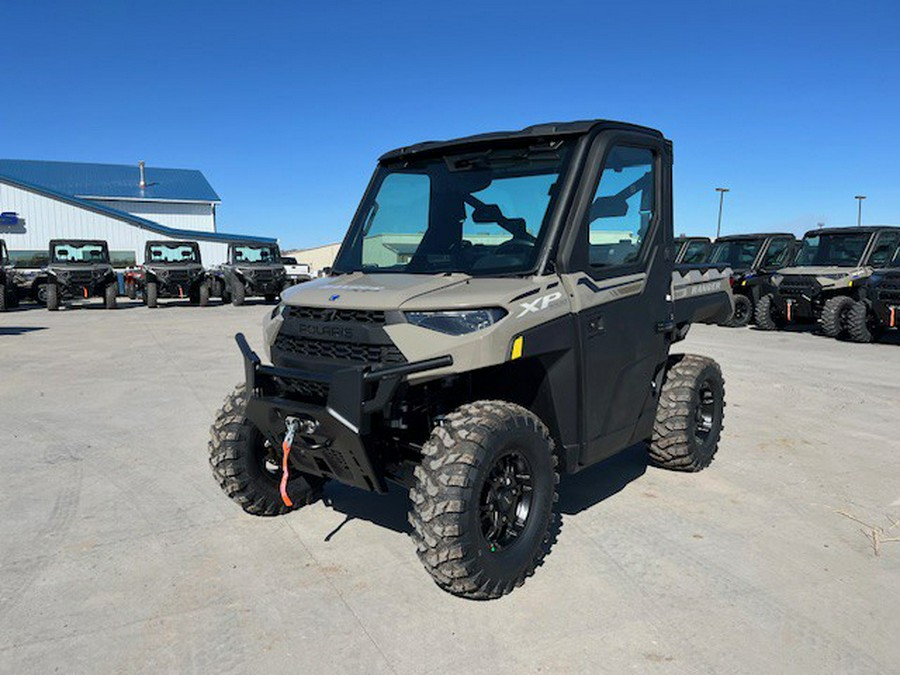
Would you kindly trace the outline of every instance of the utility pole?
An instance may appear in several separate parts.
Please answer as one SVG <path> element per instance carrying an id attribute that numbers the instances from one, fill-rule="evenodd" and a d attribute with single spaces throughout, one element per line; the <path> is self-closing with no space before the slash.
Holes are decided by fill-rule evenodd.
<path id="1" fill-rule="evenodd" d="M 720 235 L 722 218 L 723 210 L 724 194 L 730 191 L 730 188 L 718 187 L 714 189 L 720 194 L 717 228 L 716 237 L 718 239 Z"/>
<path id="2" fill-rule="evenodd" d="M 861 226 L 861 217 L 862 201 L 866 199 L 866 195 L 856 195 L 855 198 L 858 202 L 858 224 L 857 222 L 858 227 Z"/>

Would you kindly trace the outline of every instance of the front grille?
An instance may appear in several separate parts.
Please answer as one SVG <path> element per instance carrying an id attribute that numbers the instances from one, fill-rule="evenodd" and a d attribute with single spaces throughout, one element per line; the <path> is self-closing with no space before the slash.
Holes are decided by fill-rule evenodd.
<path id="1" fill-rule="evenodd" d="M 249 275 L 252 279 L 258 282 L 262 282 L 271 281 L 274 277 L 274 272 L 271 270 L 253 270 Z"/>
<path id="2" fill-rule="evenodd" d="M 93 281 L 93 277 L 91 271 L 71 271 L 68 276 L 67 279 L 70 283 L 80 285 L 88 285 Z"/>
<path id="3" fill-rule="evenodd" d="M 291 336 L 280 333 L 276 338 L 273 346 L 277 349 L 305 358 L 340 361 L 348 361 L 367 364 L 379 364 L 383 363 L 392 364 L 405 363 L 406 360 L 400 350 L 393 345 L 377 345 L 356 343 L 336 342 Z"/>
<path id="4" fill-rule="evenodd" d="M 286 317 L 307 320 L 325 322 L 350 322 L 366 324 L 381 325 L 385 324 L 385 315 L 383 311 L 358 310 L 350 309 L 299 307 L 289 306 L 285 312 Z"/>
<path id="5" fill-rule="evenodd" d="M 290 379 L 285 381 L 287 388 L 294 394 L 311 402 L 323 403 L 327 400 L 329 392 L 329 384 L 311 380 Z"/>
<path id="6" fill-rule="evenodd" d="M 189 271 L 185 270 L 171 270 L 165 278 L 165 279 L 173 283 L 184 283 L 189 281 L 190 277 Z"/>
<path id="7" fill-rule="evenodd" d="M 788 297 L 798 297 L 815 293 L 818 285 L 814 277 L 808 276 L 790 276 L 784 278 L 778 288 L 781 295 Z"/>

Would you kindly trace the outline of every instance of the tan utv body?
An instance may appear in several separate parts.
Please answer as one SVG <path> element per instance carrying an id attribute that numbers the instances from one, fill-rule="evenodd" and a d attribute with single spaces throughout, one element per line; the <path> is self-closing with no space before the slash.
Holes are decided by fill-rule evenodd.
<path id="1" fill-rule="evenodd" d="M 793 264 L 771 275 L 767 292 L 757 303 L 755 313 L 757 327 L 766 330 L 775 330 L 794 323 L 817 323 L 825 335 L 832 337 L 848 337 L 852 326 L 854 308 L 862 302 L 867 279 L 878 270 L 884 269 L 900 246 L 900 228 L 887 226 L 827 228 L 806 232 Z"/>
<path id="2" fill-rule="evenodd" d="M 209 460 L 222 489 L 253 515 L 283 514 L 315 499 L 328 480 L 383 493 L 389 480 L 410 488 L 412 534 L 423 564 L 441 588 L 466 598 L 497 598 L 524 582 L 547 553 L 557 518 L 555 503 L 559 473 L 574 473 L 635 444 L 646 442 L 653 464 L 693 472 L 710 464 L 717 447 L 723 417 L 724 385 L 719 367 L 708 358 L 669 354 L 693 322 L 722 322 L 733 310 L 729 268 L 675 267 L 671 206 L 671 144 L 658 131 L 621 123 L 595 121 L 549 125 L 404 148 L 383 155 L 338 255 L 332 275 L 289 289 L 263 323 L 267 365 L 238 334 L 247 379 L 226 401 L 213 428 Z"/>

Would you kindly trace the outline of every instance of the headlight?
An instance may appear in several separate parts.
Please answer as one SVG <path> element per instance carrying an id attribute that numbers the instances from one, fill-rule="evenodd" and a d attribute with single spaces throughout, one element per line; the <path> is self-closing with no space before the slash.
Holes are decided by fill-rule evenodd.
<path id="1" fill-rule="evenodd" d="M 847 277 L 848 275 L 845 273 L 840 273 L 836 274 L 826 274 L 822 277 L 834 280 L 839 280 Z"/>
<path id="2" fill-rule="evenodd" d="M 283 303 L 279 303 L 272 311 L 270 317 L 272 319 L 282 316 L 287 306 Z"/>
<path id="3" fill-rule="evenodd" d="M 783 275 L 779 274 L 773 274 L 770 278 L 770 282 L 774 285 L 779 285 L 783 280 Z"/>
<path id="4" fill-rule="evenodd" d="M 452 311 L 405 312 L 406 318 L 411 324 L 450 335 L 462 335 L 482 330 L 492 325 L 501 319 L 507 314 L 506 310 L 499 308 L 489 308 L 485 309 Z"/>

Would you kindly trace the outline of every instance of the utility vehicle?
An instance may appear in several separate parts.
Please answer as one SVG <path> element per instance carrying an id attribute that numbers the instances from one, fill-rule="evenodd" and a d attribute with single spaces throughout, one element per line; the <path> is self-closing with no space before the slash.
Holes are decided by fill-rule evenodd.
<path id="1" fill-rule="evenodd" d="M 146 242 L 144 261 L 139 271 L 126 277 L 126 291 L 130 297 L 134 297 L 138 292 L 142 292 L 144 301 L 149 308 L 156 308 L 160 297 L 189 299 L 192 304 L 203 306 L 209 305 L 210 289 L 207 274 L 202 264 L 199 245 L 192 241 L 175 241 L 159 240 Z"/>
<path id="2" fill-rule="evenodd" d="M 699 471 L 713 460 L 722 426 L 725 387 L 719 366 L 710 358 L 669 352 L 694 321 L 716 322 L 732 313 L 729 273 L 702 269 L 674 272 L 671 175 L 672 145 L 659 131 L 612 121 L 555 123 L 397 149 L 382 156 L 338 254 L 331 275 L 291 288 L 263 323 L 265 349 L 273 365 L 264 364 L 240 333 L 236 338 L 244 359 L 245 380 L 226 400 L 213 425 L 209 453 L 211 468 L 222 490 L 252 515 L 280 515 L 312 501 L 329 479 L 374 492 L 386 492 L 388 480 L 409 487 L 411 528 L 421 561 L 440 588 L 469 599 L 496 598 L 520 585 L 542 561 L 555 531 L 558 474 L 578 472 L 634 444 L 647 441 L 653 464 L 684 471 Z"/>
<path id="3" fill-rule="evenodd" d="M 730 327 L 742 327 L 748 325 L 753 317 L 755 308 L 760 296 L 767 291 L 769 277 L 771 273 L 789 264 L 799 244 L 793 235 L 788 233 L 766 233 L 730 235 L 718 238 L 713 245 L 706 262 L 713 265 L 728 265 L 733 271 L 732 282 L 735 306 L 734 315 L 721 324 Z"/>
<path id="4" fill-rule="evenodd" d="M 777 330 L 792 322 L 809 323 L 818 321 L 824 334 L 831 337 L 842 337 L 847 334 L 850 309 L 861 299 L 859 292 L 865 281 L 875 270 L 886 267 L 900 242 L 900 228 L 885 226 L 827 228 L 809 231 L 804 236 L 794 262 L 790 266 L 771 274 L 767 291 L 757 302 L 755 313 L 757 327 L 764 330 Z"/>
<path id="5" fill-rule="evenodd" d="M 106 309 L 115 309 L 117 305 L 117 279 L 110 262 L 107 242 L 100 240 L 59 239 L 49 241 L 49 263 L 47 268 L 46 305 L 48 310 L 57 311 L 64 300 L 103 297 Z"/>
<path id="6" fill-rule="evenodd" d="M 230 302 L 236 306 L 243 305 L 246 298 L 252 296 L 262 296 L 269 302 L 275 301 L 283 290 L 290 285 L 287 279 L 285 268 L 280 259 L 279 246 L 272 244 L 247 242 L 228 244 L 228 261 L 212 269 L 215 294 L 220 296 L 225 303 Z"/>
<path id="7" fill-rule="evenodd" d="M 852 341 L 864 343 L 879 339 L 886 330 L 900 328 L 900 245 L 898 245 L 889 267 L 874 272 L 865 282 L 859 290 L 860 300 L 849 310 L 846 329 L 847 337 Z"/>
<path id="8" fill-rule="evenodd" d="M 15 274 L 9 259 L 7 248 L 4 240 L 0 239 L 0 312 L 6 311 L 7 308 L 14 307 L 17 303 L 17 289 L 14 278 Z"/>
<path id="9" fill-rule="evenodd" d="M 675 239 L 675 253 L 674 262 L 677 264 L 700 264 L 706 261 L 712 245 L 711 241 L 709 237 L 689 237 L 681 235 Z"/>

